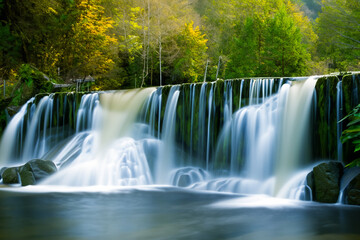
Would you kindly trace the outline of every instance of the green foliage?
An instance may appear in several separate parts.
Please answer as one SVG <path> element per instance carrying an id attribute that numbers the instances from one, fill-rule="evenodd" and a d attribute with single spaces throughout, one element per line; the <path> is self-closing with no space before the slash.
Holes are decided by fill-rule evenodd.
<path id="1" fill-rule="evenodd" d="M 332 70 L 332 71 L 337 70 L 341 72 L 348 70 L 357 70 L 360 66 L 359 58 L 360 54 L 360 2 L 357 0 L 349 0 L 345 1 L 341 0 L 322 0 L 322 10 L 316 22 L 317 30 L 319 36 L 318 49 L 319 55 L 328 62 Z"/>
<path id="2" fill-rule="evenodd" d="M 30 64 L 52 78 L 59 78 L 68 83 L 75 79 L 82 79 L 90 74 L 101 82 L 94 89 L 100 89 L 153 86 L 160 84 L 160 76 L 163 84 L 200 81 L 208 61 L 207 80 L 214 80 L 217 73 L 219 78 L 232 78 L 262 76 L 272 77 L 302 75 L 323 71 L 329 62 L 336 70 L 356 69 L 359 65 L 359 26 L 360 6 L 358 0 L 322 0 L 322 11 L 316 24 L 320 40 L 316 46 L 317 37 L 307 16 L 315 17 L 319 10 L 318 0 L 222 0 L 216 1 L 194 0 L 145 0 L 36 0 L 18 1 L 0 0 L 0 79 L 10 80 L 21 64 Z"/>
<path id="3" fill-rule="evenodd" d="M 203 74 L 204 68 L 204 63 L 206 60 L 206 52 L 207 48 L 206 44 L 207 40 L 204 34 L 202 34 L 198 26 L 194 28 L 194 23 L 185 24 L 183 31 L 179 34 L 177 39 L 177 43 L 180 49 L 180 55 L 174 63 L 174 68 L 175 74 L 178 74 L 183 80 L 183 82 L 195 82 L 199 81 L 199 75 Z"/>
<path id="4" fill-rule="evenodd" d="M 309 44 L 316 38 L 308 19 L 302 15 L 296 7 L 288 1 L 261 1 L 258 5 L 257 11 L 250 14 L 245 13 L 239 17 L 235 26 L 237 34 L 229 56 L 229 68 L 228 75 L 232 78 L 238 77 L 265 76 L 272 76 L 276 77 L 285 76 L 297 76 L 306 74 L 308 71 L 308 65 L 311 58 Z M 244 20 L 242 16 L 247 16 Z M 253 1 L 248 0 L 250 4 Z"/>
<path id="5" fill-rule="evenodd" d="M 343 131 L 341 138 L 342 143 L 349 141 L 353 144 L 355 148 L 354 152 L 356 152 L 360 151 L 360 104 L 359 104 L 346 116 L 340 121 L 344 121 L 346 119 L 350 120 L 351 121 L 347 124 L 347 128 Z M 358 158 L 353 161 L 346 166 L 349 167 L 360 166 L 360 159 Z"/>

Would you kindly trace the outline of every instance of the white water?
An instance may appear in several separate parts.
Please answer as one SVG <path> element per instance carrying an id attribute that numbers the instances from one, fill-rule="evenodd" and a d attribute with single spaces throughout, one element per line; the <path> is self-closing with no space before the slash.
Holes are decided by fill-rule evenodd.
<path id="1" fill-rule="evenodd" d="M 24 140 L 25 136 L 23 136 L 23 131 L 24 127 L 28 125 L 28 122 L 24 122 L 24 118 L 28 110 L 28 106 L 32 104 L 35 98 L 31 98 L 25 105 L 23 105 L 19 112 L 14 116 L 8 125 L 3 134 L 0 146 L 0 165 L 8 164 L 9 160 L 19 161 L 20 157 L 18 153 L 23 151 L 22 144 Z"/>
<path id="2" fill-rule="evenodd" d="M 155 89 L 146 89 L 144 90 L 136 90 L 114 93 L 101 94 L 100 98 L 102 103 L 102 109 L 97 104 L 91 112 L 92 128 L 90 132 L 81 132 L 76 134 L 62 150 L 54 157 L 54 162 L 60 165 L 66 165 L 63 169 L 46 180 L 42 184 L 51 185 L 82 186 L 97 185 L 109 186 L 114 185 L 122 185 L 120 186 L 151 184 L 152 179 L 144 148 L 145 140 L 136 140 L 137 134 L 133 135 L 138 130 L 137 126 L 133 124 L 142 105 L 148 97 Z"/>
<path id="3" fill-rule="evenodd" d="M 174 168 L 175 164 L 174 164 L 176 156 L 174 146 L 175 136 L 175 116 L 177 103 L 179 96 L 179 86 L 173 86 L 170 91 L 167 102 L 164 116 L 162 132 L 162 138 L 163 140 L 160 147 L 160 152 L 158 160 L 156 164 L 156 182 L 162 184 L 168 184 L 170 176 L 169 175 L 170 171 Z"/>
<path id="4" fill-rule="evenodd" d="M 280 132 L 281 136 L 279 147 L 278 161 L 276 165 L 276 170 L 275 175 L 277 175 L 275 192 L 278 192 L 288 179 L 292 176 L 302 163 L 303 165 L 309 163 L 310 159 L 310 128 L 309 130 L 311 103 L 316 82 L 316 78 L 311 77 L 305 81 L 294 82 L 290 88 L 283 115 L 283 118 L 280 123 L 282 127 Z"/>
<path id="5" fill-rule="evenodd" d="M 250 80 L 248 106 L 242 101 L 245 90 L 243 89 L 245 80 L 241 80 L 240 89 L 235 90 L 229 81 L 224 81 L 223 116 L 223 127 L 215 148 L 211 138 L 216 116 L 215 102 L 220 100 L 215 98 L 216 85 L 207 83 L 201 84 L 200 95 L 196 96 L 196 88 L 200 87 L 195 84 L 190 85 L 190 125 L 190 150 L 187 154 L 181 153 L 176 141 L 176 113 L 181 87 L 176 85 L 171 88 L 166 103 L 162 104 L 162 88 L 126 91 L 114 93 L 89 94 L 82 97 L 77 115 L 76 132 L 68 139 L 63 139 L 50 149 L 46 141 L 49 129 L 31 128 L 31 133 L 27 138 L 36 140 L 26 148 L 26 156 L 45 157 L 52 160 L 61 168 L 59 172 L 46 180 L 43 184 L 52 185 L 79 186 L 100 185 L 105 186 L 122 185 L 167 184 L 187 186 L 191 189 L 274 195 L 279 192 L 280 197 L 295 198 L 303 194 L 304 178 L 294 175 L 301 159 L 295 155 L 306 148 L 306 134 L 315 79 L 310 79 L 304 82 L 285 83 L 275 91 L 274 79 L 260 79 Z M 50 126 L 52 119 L 51 97 L 45 97 L 39 103 L 34 114 L 34 126 L 39 126 L 40 119 L 45 122 L 40 126 Z M 215 169 L 216 158 L 225 158 L 229 157 L 229 169 Z M 198 165 L 186 167 L 180 164 L 182 156 L 189 156 L 191 164 L 195 158 Z M 233 113 L 233 95 L 239 95 L 239 106 L 244 106 Z M 286 186 L 284 191 L 280 189 L 286 182 L 292 182 L 291 186 Z M 282 161 L 287 160 L 294 162 L 291 166 Z M 290 181 L 291 176 L 295 176 L 294 180 Z M 165 113 L 162 120 L 161 112 Z"/>

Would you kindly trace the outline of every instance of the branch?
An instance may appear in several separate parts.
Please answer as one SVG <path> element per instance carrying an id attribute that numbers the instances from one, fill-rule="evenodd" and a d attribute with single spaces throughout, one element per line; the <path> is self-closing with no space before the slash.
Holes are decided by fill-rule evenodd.
<path id="1" fill-rule="evenodd" d="M 359 44 L 360 44 L 360 40 L 355 39 L 351 37 L 347 36 L 336 30 L 334 30 L 336 33 L 345 38 L 353 41 Z"/>

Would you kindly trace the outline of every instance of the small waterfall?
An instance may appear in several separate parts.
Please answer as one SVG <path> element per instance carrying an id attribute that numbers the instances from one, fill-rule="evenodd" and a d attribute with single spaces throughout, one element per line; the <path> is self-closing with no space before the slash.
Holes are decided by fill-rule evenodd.
<path id="1" fill-rule="evenodd" d="M 191 112 L 190 129 L 190 150 L 189 148 L 190 156 L 190 160 L 192 163 L 193 153 L 193 128 L 194 124 L 195 104 L 195 100 L 196 84 L 191 84 L 190 87 L 190 93 L 191 99 L 190 97 L 191 103 Z"/>
<path id="2" fill-rule="evenodd" d="M 281 136 L 281 140 L 279 146 L 278 162 L 276 165 L 276 177 L 277 175 L 276 184 L 276 193 L 298 168 L 301 163 L 305 164 L 310 162 L 310 144 L 303 144 L 310 142 L 309 131 L 310 113 L 313 94 L 317 78 L 311 77 L 304 81 L 299 81 L 293 82 L 289 92 L 284 111 L 283 118 L 280 122 L 282 127 L 280 132 Z"/>
<path id="3" fill-rule="evenodd" d="M 50 185 L 84 186 L 95 185 L 128 185 L 151 184 L 152 179 L 145 152 L 148 142 L 141 138 L 141 134 L 147 134 L 138 131 L 138 127 L 135 122 L 142 106 L 155 89 L 149 88 L 150 89 L 126 91 L 111 93 L 103 93 L 100 97 L 101 106 L 88 109 L 92 116 L 90 117 L 93 121 L 91 125 L 96 125 L 89 131 L 78 132 L 62 149 L 53 159 L 60 166 L 64 166 L 62 170 L 47 179 L 43 184 Z"/>
<path id="4" fill-rule="evenodd" d="M 205 83 L 201 85 L 199 101 L 198 124 L 198 139 L 197 150 L 199 154 L 197 155 L 198 159 L 206 159 L 206 148 L 205 144 L 206 138 L 206 90 L 207 83 Z"/>
<path id="5" fill-rule="evenodd" d="M 208 119 L 207 128 L 206 147 L 206 170 L 209 170 L 210 154 L 210 144 L 211 124 L 211 120 L 213 116 L 213 107 L 214 103 L 213 98 L 213 90 L 214 86 L 212 83 L 211 88 L 209 93 L 208 108 L 208 116 L 207 121 Z"/>
<path id="6" fill-rule="evenodd" d="M 175 151 L 174 147 L 175 135 L 175 116 L 178 98 L 179 98 L 179 85 L 171 87 L 166 106 L 163 123 L 162 134 L 162 143 L 160 149 L 160 155 L 157 161 L 156 166 L 156 182 L 162 184 L 167 184 L 169 181 L 169 175 L 170 171 L 174 168 L 175 164 Z"/>
<path id="7" fill-rule="evenodd" d="M 342 110 L 343 108 L 343 96 L 342 85 L 342 81 L 339 81 L 337 84 L 336 88 L 337 88 L 336 104 L 337 116 L 337 152 L 338 156 L 337 160 L 340 161 L 342 161 L 342 144 L 340 138 L 343 130 L 342 126 L 342 122 L 339 121 L 343 118 Z"/>
<path id="8" fill-rule="evenodd" d="M 29 123 L 25 117 L 28 113 L 29 116 L 33 110 L 32 106 L 35 98 L 31 98 L 27 103 L 22 106 L 20 110 L 12 119 L 5 130 L 1 140 L 0 147 L 0 163 L 1 165 L 9 163 L 11 161 L 16 162 L 21 159 L 21 155 L 23 151 L 23 143 L 25 139 L 24 132 L 28 127 Z"/>
<path id="9" fill-rule="evenodd" d="M 32 118 L 29 126 L 29 130 L 27 131 L 26 136 L 23 154 L 22 158 L 24 163 L 27 160 L 41 157 L 48 151 L 50 146 L 51 128 L 53 121 L 53 95 L 48 95 L 50 96 L 43 97 L 40 101 Z"/>
<path id="10" fill-rule="evenodd" d="M 80 106 L 78 110 L 76 128 L 76 132 L 78 133 L 85 130 L 91 129 L 93 126 L 93 112 L 95 111 L 99 104 L 99 97 L 98 93 L 94 93 L 92 94 L 88 94 L 83 96 L 81 100 Z"/>

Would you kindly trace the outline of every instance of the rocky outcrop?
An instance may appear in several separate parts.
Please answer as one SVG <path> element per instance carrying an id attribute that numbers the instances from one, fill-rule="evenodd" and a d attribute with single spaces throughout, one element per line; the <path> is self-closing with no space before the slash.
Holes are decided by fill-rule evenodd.
<path id="1" fill-rule="evenodd" d="M 308 174 L 307 179 L 308 186 L 312 189 L 312 199 L 319 202 L 328 203 L 336 203 L 338 199 L 340 191 L 340 181 L 343 174 L 343 167 L 342 163 L 334 161 L 322 163 L 313 168 L 313 171 Z"/>
<path id="2" fill-rule="evenodd" d="M 4 184 L 16 184 L 21 183 L 22 186 L 35 185 L 39 181 L 58 171 L 55 165 L 52 161 L 43 160 L 39 159 L 34 159 L 21 166 L 8 168 L 1 174 Z"/>

